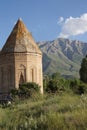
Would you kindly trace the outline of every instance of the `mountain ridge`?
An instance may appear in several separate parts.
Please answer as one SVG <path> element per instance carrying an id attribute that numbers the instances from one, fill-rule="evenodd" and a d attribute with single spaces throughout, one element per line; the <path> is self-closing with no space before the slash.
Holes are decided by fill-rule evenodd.
<path id="1" fill-rule="evenodd" d="M 61 38 L 57 38 L 59 39 L 56 39 L 52 41 L 44 41 L 38 42 L 38 44 L 43 53 L 43 70 L 45 74 L 51 74 L 56 72 L 60 72 L 63 75 L 73 77 L 79 77 L 79 72 L 80 66 L 82 59 L 87 53 L 87 43 L 85 42 L 84 42 L 77 40 L 72 40 Z"/>

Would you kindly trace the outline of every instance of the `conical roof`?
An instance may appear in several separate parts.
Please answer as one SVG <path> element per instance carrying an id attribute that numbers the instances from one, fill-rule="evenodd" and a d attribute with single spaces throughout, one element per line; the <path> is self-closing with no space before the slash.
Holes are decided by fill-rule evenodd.
<path id="1" fill-rule="evenodd" d="M 3 47 L 1 52 L 4 53 L 10 53 L 21 52 L 25 52 L 40 53 L 41 55 L 41 52 L 38 46 L 35 42 L 30 32 L 29 32 L 24 24 L 20 18 L 15 25 L 5 44 Z"/>

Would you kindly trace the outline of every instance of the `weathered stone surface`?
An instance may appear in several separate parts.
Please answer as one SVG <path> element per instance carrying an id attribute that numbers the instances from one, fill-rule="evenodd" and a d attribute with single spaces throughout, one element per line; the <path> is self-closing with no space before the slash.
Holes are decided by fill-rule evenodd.
<path id="1" fill-rule="evenodd" d="M 41 55 L 41 52 L 39 48 L 36 44 L 33 38 L 32 37 L 31 33 L 29 32 L 28 31 L 23 22 L 21 22 L 23 21 L 19 19 L 15 26 L 14 27 L 11 33 L 6 42 L 6 43 L 2 49 L 2 52 L 6 53 L 9 52 L 22 52 L 20 51 L 25 52 L 31 52 L 40 53 Z"/>
<path id="2" fill-rule="evenodd" d="M 43 84 L 42 67 L 42 53 L 37 45 L 33 39 L 31 34 L 26 28 L 22 20 L 18 20 L 11 33 L 2 49 L 0 53 L 0 92 L 8 92 L 12 89 L 16 87 L 17 88 L 20 86 L 18 85 L 24 82 L 34 82 L 38 83 L 41 87 L 41 93 L 43 93 Z"/>

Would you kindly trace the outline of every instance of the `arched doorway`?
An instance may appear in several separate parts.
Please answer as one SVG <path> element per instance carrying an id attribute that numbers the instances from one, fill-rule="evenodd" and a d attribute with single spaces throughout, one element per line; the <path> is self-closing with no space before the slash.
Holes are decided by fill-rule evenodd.
<path id="1" fill-rule="evenodd" d="M 18 75 L 19 79 L 19 84 L 24 84 L 22 83 L 26 82 L 26 67 L 25 66 L 21 64 L 19 70 L 19 77 Z"/>
<path id="2" fill-rule="evenodd" d="M 25 82 L 24 77 L 21 71 L 19 82 L 19 84 L 23 84 Z"/>

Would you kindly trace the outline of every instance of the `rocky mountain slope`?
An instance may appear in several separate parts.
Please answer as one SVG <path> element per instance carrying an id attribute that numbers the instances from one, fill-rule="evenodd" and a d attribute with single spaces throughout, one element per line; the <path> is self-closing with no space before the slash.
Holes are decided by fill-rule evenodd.
<path id="1" fill-rule="evenodd" d="M 69 77 L 79 77 L 79 72 L 80 66 L 82 59 L 87 53 L 87 43 L 81 42 L 81 41 L 65 39 L 61 38 L 59 38 L 57 39 L 52 41 L 48 41 L 40 42 L 38 43 L 43 53 L 43 69 L 45 74 L 51 74 L 55 72 L 59 72 L 63 75 Z"/>

